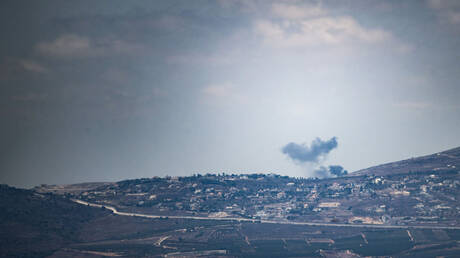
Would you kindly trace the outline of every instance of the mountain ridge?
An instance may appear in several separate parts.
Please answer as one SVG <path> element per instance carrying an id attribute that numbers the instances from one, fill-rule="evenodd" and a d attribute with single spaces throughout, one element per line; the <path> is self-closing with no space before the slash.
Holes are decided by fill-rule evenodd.
<path id="1" fill-rule="evenodd" d="M 393 162 L 386 163 L 358 170 L 349 174 L 349 176 L 356 176 L 373 175 L 378 176 L 394 174 L 404 174 L 414 172 L 446 172 L 460 167 L 460 147 L 454 148 L 432 154 L 402 160 Z"/>

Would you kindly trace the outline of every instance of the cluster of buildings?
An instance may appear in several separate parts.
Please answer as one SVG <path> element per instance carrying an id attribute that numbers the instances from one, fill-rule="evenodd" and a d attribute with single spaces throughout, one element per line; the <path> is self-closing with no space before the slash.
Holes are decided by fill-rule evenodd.
<path id="1" fill-rule="evenodd" d="M 323 179 L 294 178 L 270 174 L 226 175 L 197 175 L 186 177 L 147 178 L 123 181 L 111 184 L 106 184 L 94 189 L 80 193 L 76 197 L 87 201 L 116 206 L 120 210 L 167 215 L 186 215 L 224 217 L 237 217 L 261 219 L 340 223 L 393 224 L 416 224 L 439 223 L 449 225 L 457 225 L 460 211 L 458 204 L 460 182 L 458 171 L 441 174 L 434 171 L 430 173 L 418 173 L 378 176 L 372 175 L 343 177 Z"/>

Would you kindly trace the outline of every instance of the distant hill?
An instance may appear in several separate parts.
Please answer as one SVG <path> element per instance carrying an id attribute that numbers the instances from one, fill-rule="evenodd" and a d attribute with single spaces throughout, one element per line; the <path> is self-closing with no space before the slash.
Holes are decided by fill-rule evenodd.
<path id="1" fill-rule="evenodd" d="M 368 257 L 372 256 L 413 257 L 460 257 L 460 222 L 458 202 L 460 198 L 460 147 L 431 155 L 385 164 L 358 171 L 348 176 L 320 179 L 291 177 L 272 174 L 210 174 L 181 177 L 153 177 L 102 183 L 83 183 L 71 185 L 41 185 L 29 190 L 0 185 L 0 257 L 166 257 Z"/>
<path id="2" fill-rule="evenodd" d="M 390 163 L 380 165 L 356 171 L 350 174 L 352 176 L 375 175 L 380 175 L 403 174 L 415 172 L 444 172 L 454 170 L 458 170 L 460 167 L 460 146 L 449 150 L 433 154 Z"/>

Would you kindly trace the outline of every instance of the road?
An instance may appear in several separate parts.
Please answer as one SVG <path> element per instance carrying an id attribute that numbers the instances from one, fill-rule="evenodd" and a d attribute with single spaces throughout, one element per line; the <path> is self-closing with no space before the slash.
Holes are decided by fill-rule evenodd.
<path id="1" fill-rule="evenodd" d="M 410 226 L 406 225 L 387 225 L 365 224 L 352 224 L 332 223 L 310 222 L 279 221 L 269 220 L 261 220 L 244 218 L 230 217 L 209 217 L 187 216 L 174 216 L 143 214 L 139 213 L 121 212 L 114 207 L 98 204 L 90 203 L 85 201 L 74 199 L 70 199 L 73 201 L 80 204 L 89 206 L 94 207 L 102 208 L 103 207 L 107 209 L 112 211 L 116 215 L 124 216 L 139 217 L 157 219 L 161 218 L 182 219 L 205 220 L 239 221 L 237 222 L 251 222 L 255 223 L 276 224 L 298 225 L 313 226 L 341 227 L 368 228 L 395 229 L 449 229 L 460 230 L 460 227 L 450 226 L 442 226 L 420 225 L 414 225 Z"/>

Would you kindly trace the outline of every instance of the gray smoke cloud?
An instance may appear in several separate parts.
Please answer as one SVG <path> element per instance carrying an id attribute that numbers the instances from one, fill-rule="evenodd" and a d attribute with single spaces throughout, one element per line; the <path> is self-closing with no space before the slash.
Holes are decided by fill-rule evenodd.
<path id="1" fill-rule="evenodd" d="M 338 177 L 347 175 L 348 171 L 343 168 L 342 166 L 338 165 L 323 166 L 322 163 L 329 153 L 329 152 L 338 147 L 337 137 L 333 137 L 325 142 L 319 138 L 317 138 L 311 142 L 309 147 L 306 143 L 300 144 L 291 142 L 284 146 L 281 151 L 288 156 L 295 162 L 299 165 L 303 166 L 310 172 L 310 176 L 320 178 Z"/>
<path id="2" fill-rule="evenodd" d="M 330 167 L 329 165 L 329 170 L 330 174 L 334 175 L 338 177 L 347 175 L 348 173 L 349 172 L 342 167 L 343 166 L 337 165 L 331 165 Z"/>
<path id="3" fill-rule="evenodd" d="M 348 174 L 348 171 L 343 168 L 342 166 L 338 165 L 330 165 L 332 166 L 324 167 L 326 166 L 321 166 L 314 171 L 314 177 L 323 178 L 335 177 L 339 177 L 344 176 Z"/>
<path id="4" fill-rule="evenodd" d="M 320 138 L 316 138 L 309 147 L 306 143 L 298 144 L 293 142 L 289 143 L 282 148 L 282 153 L 286 154 L 293 160 L 302 163 L 308 162 L 317 163 L 319 159 L 326 156 L 331 150 L 335 149 L 338 145 L 336 137 L 332 137 L 330 140 L 326 141 L 321 140 Z"/>

